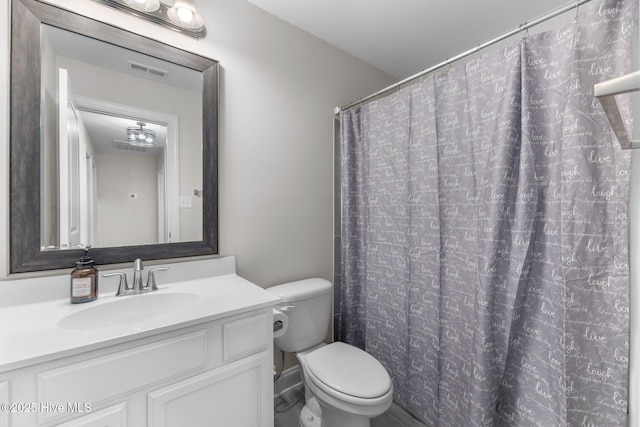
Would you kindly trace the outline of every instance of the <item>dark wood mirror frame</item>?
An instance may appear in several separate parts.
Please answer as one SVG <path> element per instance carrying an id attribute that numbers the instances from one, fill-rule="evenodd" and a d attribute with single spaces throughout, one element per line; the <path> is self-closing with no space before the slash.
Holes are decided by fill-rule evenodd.
<path id="1" fill-rule="evenodd" d="M 218 254 L 218 188 L 217 184 L 218 158 L 218 62 L 53 6 L 33 0 L 12 0 L 10 91 L 10 273 L 16 273 L 71 268 L 80 257 L 82 250 L 41 250 L 41 194 L 40 185 L 41 141 L 41 84 L 40 27 L 42 23 L 54 26 L 188 67 L 203 73 L 203 241 L 118 247 L 94 248 L 90 252 L 97 265 L 130 262 L 137 258 L 149 260 Z"/>

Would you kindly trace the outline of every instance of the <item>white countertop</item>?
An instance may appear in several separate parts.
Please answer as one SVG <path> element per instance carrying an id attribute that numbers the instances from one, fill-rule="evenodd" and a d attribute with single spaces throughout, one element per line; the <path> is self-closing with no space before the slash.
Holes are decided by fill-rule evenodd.
<path id="1" fill-rule="evenodd" d="M 100 294 L 97 301 L 81 304 L 71 304 L 67 298 L 14 306 L 0 309 L 0 372 L 3 372 L 67 356 L 209 321 L 249 311 L 273 306 L 279 301 L 278 297 L 235 274 L 229 274 L 206 278 L 201 278 L 168 284 L 158 284 L 160 290 L 141 295 L 115 297 L 113 292 Z M 199 299 L 189 305 L 150 319 L 119 325 L 87 329 L 63 328 L 57 324 L 67 316 L 102 305 L 128 298 L 140 298 L 142 302 L 145 296 L 166 293 L 186 293 L 199 294 Z"/>

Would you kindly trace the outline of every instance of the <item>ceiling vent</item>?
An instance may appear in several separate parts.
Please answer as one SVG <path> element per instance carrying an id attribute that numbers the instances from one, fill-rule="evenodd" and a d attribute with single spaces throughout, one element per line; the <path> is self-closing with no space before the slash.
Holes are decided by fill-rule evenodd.
<path id="1" fill-rule="evenodd" d="M 132 145 L 127 142 L 123 141 L 113 140 L 113 148 L 116 150 L 132 151 L 137 152 L 143 152 L 141 153 L 147 152 L 147 148 L 146 147 L 136 146 Z"/>
<path id="2" fill-rule="evenodd" d="M 129 64 L 131 69 L 139 73 L 144 73 L 151 76 L 158 78 L 165 79 L 167 78 L 169 73 L 168 71 L 138 63 L 131 61 L 127 61 Z"/>

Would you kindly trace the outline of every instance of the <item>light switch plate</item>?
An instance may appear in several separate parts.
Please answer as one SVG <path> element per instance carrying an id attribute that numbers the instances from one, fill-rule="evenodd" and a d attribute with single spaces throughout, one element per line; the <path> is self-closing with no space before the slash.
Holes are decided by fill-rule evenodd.
<path id="1" fill-rule="evenodd" d="M 192 197 L 190 196 L 180 196 L 180 208 L 192 208 Z"/>

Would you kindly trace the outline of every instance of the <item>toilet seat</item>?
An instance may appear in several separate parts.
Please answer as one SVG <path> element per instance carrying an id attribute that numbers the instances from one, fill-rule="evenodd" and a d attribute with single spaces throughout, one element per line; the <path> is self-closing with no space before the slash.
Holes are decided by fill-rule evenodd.
<path id="1" fill-rule="evenodd" d="M 306 355 L 306 365 L 311 380 L 318 387 L 322 389 L 327 393 L 336 396 L 343 395 L 349 401 L 355 401 L 359 404 L 365 404 L 370 398 L 372 404 L 388 394 L 392 386 L 390 378 L 384 367 L 372 356 L 358 348 L 342 342 L 335 342 L 312 351 Z"/>

